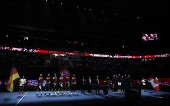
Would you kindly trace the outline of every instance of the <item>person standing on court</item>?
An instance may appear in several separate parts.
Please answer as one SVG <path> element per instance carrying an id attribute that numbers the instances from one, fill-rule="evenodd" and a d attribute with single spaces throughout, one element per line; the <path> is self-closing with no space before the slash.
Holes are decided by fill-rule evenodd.
<path id="1" fill-rule="evenodd" d="M 106 85 L 104 95 L 107 96 L 109 95 L 108 92 L 110 84 L 110 81 L 108 76 L 106 79 Z"/>
<path id="2" fill-rule="evenodd" d="M 71 85 L 72 83 L 72 88 L 71 95 L 74 89 L 74 94 L 76 94 L 76 79 L 75 74 L 73 74 L 72 81 Z"/>
<path id="3" fill-rule="evenodd" d="M 91 93 L 92 82 L 91 81 L 91 76 L 89 76 L 88 81 L 88 93 Z"/>
<path id="4" fill-rule="evenodd" d="M 128 86 L 128 78 L 125 73 L 124 78 L 124 86 L 126 90 Z"/>
<path id="5" fill-rule="evenodd" d="M 124 93 L 124 79 L 122 75 L 121 80 L 121 93 Z"/>
<path id="6" fill-rule="evenodd" d="M 37 95 L 35 96 L 38 96 L 38 89 L 40 89 L 41 91 L 41 96 L 42 94 L 42 89 L 43 79 L 42 74 L 40 74 L 40 77 L 38 79 L 37 91 Z"/>
<path id="7" fill-rule="evenodd" d="M 61 88 L 62 92 L 62 96 L 63 94 L 63 85 L 64 81 L 63 74 L 61 74 L 61 76 L 59 78 L 59 83 L 58 94 L 59 96 L 59 91 Z"/>
<path id="8" fill-rule="evenodd" d="M 118 85 L 119 79 L 117 75 L 116 74 L 115 83 L 115 93 L 118 93 Z"/>
<path id="9" fill-rule="evenodd" d="M 69 91 L 70 83 L 70 79 L 69 72 L 65 78 L 65 91 L 64 96 L 66 93 L 66 87 L 68 90 L 68 94 L 70 94 Z"/>
<path id="10" fill-rule="evenodd" d="M 22 77 L 24 78 L 20 79 L 20 83 L 19 94 L 20 97 L 20 92 L 22 89 L 22 97 L 23 95 L 24 87 L 26 83 L 26 80 L 24 76 Z"/>
<path id="11" fill-rule="evenodd" d="M 95 83 L 97 84 L 96 87 L 96 95 L 98 90 L 98 94 L 100 94 L 99 89 L 100 85 L 100 81 L 99 76 L 96 76 Z"/>
<path id="12" fill-rule="evenodd" d="M 53 94 L 53 89 L 55 89 L 55 95 L 57 95 L 56 92 L 57 88 L 57 84 L 58 80 L 55 72 L 52 80 L 52 82 L 51 95 Z"/>
<path id="13" fill-rule="evenodd" d="M 81 95 L 82 93 L 85 94 L 85 80 L 84 75 L 81 80 Z"/>
<path id="14" fill-rule="evenodd" d="M 46 94 L 46 89 L 49 89 L 49 96 L 50 94 L 50 86 L 51 82 L 50 73 L 48 73 L 48 77 L 47 75 L 46 79 L 45 92 L 45 96 Z"/>
<path id="15" fill-rule="evenodd" d="M 128 89 L 131 89 L 133 81 L 130 76 L 129 74 L 127 79 L 128 81 Z"/>
<path id="16" fill-rule="evenodd" d="M 141 82 L 142 88 L 143 90 L 141 91 L 145 92 L 146 82 L 146 81 L 143 76 Z"/>

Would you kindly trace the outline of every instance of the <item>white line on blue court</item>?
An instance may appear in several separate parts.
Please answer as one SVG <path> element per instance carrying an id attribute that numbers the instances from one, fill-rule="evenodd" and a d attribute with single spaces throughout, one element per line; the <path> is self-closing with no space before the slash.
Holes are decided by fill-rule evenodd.
<path id="1" fill-rule="evenodd" d="M 15 106 L 17 106 L 23 98 L 26 94 L 27 94 L 28 90 L 25 94 L 18 102 Z"/>

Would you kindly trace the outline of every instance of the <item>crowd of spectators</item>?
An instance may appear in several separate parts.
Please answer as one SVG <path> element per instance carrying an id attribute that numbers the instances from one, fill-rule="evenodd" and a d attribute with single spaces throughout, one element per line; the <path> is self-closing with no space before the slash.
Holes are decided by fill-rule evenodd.
<path id="1" fill-rule="evenodd" d="M 35 78 L 34 75 L 38 74 L 43 71 L 45 67 L 44 68 L 45 58 L 46 58 L 45 54 L 34 54 L 26 53 L 22 54 L 24 53 L 8 52 L 9 53 L 5 52 L 2 52 L 0 56 L 0 60 L 1 64 L 0 62 L 1 72 L 1 76 L 6 78 L 7 80 L 10 74 L 12 64 L 13 65 L 15 66 L 18 71 L 20 75 L 24 75 L 31 78 Z M 44 70 L 49 70 L 50 69 L 46 69 Z"/>
<path id="2" fill-rule="evenodd" d="M 21 75 L 25 75 L 27 78 L 32 79 L 37 79 L 37 78 L 41 72 L 45 78 L 48 72 L 49 73 L 53 74 L 55 72 L 59 75 L 59 68 L 68 68 L 71 74 L 76 74 L 77 78 L 80 79 L 83 75 L 87 78 L 90 74 L 94 79 L 96 75 L 100 75 L 100 79 L 104 79 L 108 76 L 112 77 L 113 74 L 119 74 L 123 75 L 126 74 L 130 74 L 133 80 L 134 79 L 141 79 L 141 77 L 143 77 L 147 78 L 151 75 L 153 75 L 161 78 L 170 76 L 166 76 L 169 74 L 169 68 L 170 68 L 168 64 L 170 60 L 169 58 L 156 58 L 151 60 L 147 59 L 147 61 L 142 61 L 142 59 L 120 59 L 102 58 L 86 57 L 82 57 L 80 61 L 72 60 L 62 60 L 64 61 L 52 59 L 51 60 L 48 64 L 47 60 L 50 60 L 50 54 L 34 53 L 12 52 L 14 51 L 2 52 L 1 50 L 0 57 L 0 69 L 1 67 L 0 76 L 2 78 L 8 79 L 10 74 L 12 63 L 17 69 L 19 74 Z M 72 63 L 73 65 L 70 64 Z"/>
<path id="3" fill-rule="evenodd" d="M 166 50 L 167 45 L 165 45 L 160 42 L 155 42 L 137 43 L 133 43 L 123 44 L 124 42 L 120 40 L 119 39 L 120 42 L 118 43 L 111 40 L 105 41 L 98 39 L 98 41 L 94 41 L 96 40 L 92 38 L 85 40 L 72 37 L 70 39 L 69 36 L 64 38 L 60 37 L 61 38 L 55 38 L 56 35 L 54 34 L 46 33 L 45 35 L 41 35 L 42 33 L 44 34 L 44 32 L 40 32 L 40 34 L 35 34 L 37 35 L 31 34 L 27 34 L 21 37 L 19 33 L 17 32 L 13 32 L 13 31 L 9 33 L 8 37 L 5 37 L 0 40 L 0 46 L 13 47 L 23 48 L 32 49 L 51 50 L 55 51 L 74 52 L 84 53 L 85 52 L 95 54 L 104 54 L 113 55 L 117 54 L 122 55 L 141 55 L 139 56 L 146 55 L 151 55 L 155 54 L 166 53 L 163 51 L 167 51 L 168 53 L 168 50 Z M 28 39 L 29 40 L 24 40 L 24 36 L 29 36 Z M 162 47 L 159 47 L 160 44 L 162 44 Z M 61 35 L 57 35 L 59 36 L 63 36 L 62 33 Z M 18 29 L 13 29 L 16 30 L 20 30 Z M 83 37 L 81 38 L 85 38 L 87 37 Z M 47 35 L 51 34 L 50 35 L 50 36 Z"/>

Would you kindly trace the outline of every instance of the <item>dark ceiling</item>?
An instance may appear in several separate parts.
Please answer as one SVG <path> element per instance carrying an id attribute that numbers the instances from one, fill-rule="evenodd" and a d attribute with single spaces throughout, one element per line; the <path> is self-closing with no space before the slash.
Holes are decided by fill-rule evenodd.
<path id="1" fill-rule="evenodd" d="M 54 36 L 61 35 L 57 38 L 62 37 L 65 39 L 74 38 L 80 39 L 84 38 L 93 39 L 98 39 L 100 40 L 112 38 L 112 37 L 116 38 L 115 43 L 119 38 L 122 41 L 130 42 L 131 41 L 136 42 L 140 41 L 141 34 L 146 33 L 157 33 L 162 36 L 168 31 L 167 25 L 169 21 L 168 16 L 168 8 L 169 10 L 168 4 L 166 0 L 121 0 L 114 0 L 110 1 L 106 0 L 100 2 L 97 0 L 89 0 L 83 1 L 75 0 L 73 1 L 53 0 L 2 0 L 0 5 L 2 9 L 0 9 L 1 15 L 1 19 L 3 23 L 4 29 L 4 35 L 14 31 L 19 34 L 36 36 L 43 35 L 48 37 L 49 34 Z M 133 41 L 133 38 L 138 39 Z"/>

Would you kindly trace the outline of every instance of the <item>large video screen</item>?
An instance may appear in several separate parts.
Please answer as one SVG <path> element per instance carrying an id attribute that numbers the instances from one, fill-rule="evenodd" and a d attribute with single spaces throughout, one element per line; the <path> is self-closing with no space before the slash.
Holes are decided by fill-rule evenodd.
<path id="1" fill-rule="evenodd" d="M 159 38 L 157 34 L 158 33 L 151 34 L 153 33 L 149 34 L 143 34 L 142 37 L 142 42 L 149 41 L 159 40 Z"/>

